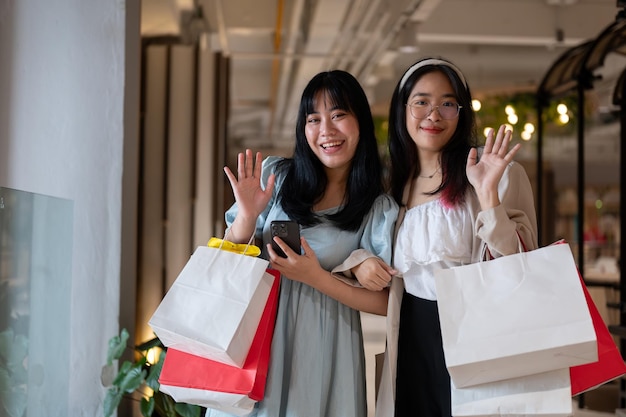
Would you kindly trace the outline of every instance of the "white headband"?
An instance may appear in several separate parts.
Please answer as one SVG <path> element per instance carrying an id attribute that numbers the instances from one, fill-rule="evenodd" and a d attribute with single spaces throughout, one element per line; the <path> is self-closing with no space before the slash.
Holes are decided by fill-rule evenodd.
<path id="1" fill-rule="evenodd" d="M 398 91 L 400 91 L 404 86 L 409 77 L 418 69 L 427 65 L 437 65 L 446 66 L 452 69 L 458 76 L 463 83 L 466 89 L 468 88 L 467 84 L 463 75 L 459 69 L 454 65 L 450 62 L 439 59 L 434 58 L 430 58 L 419 61 L 412 66 L 406 71 L 401 80 L 399 84 Z"/>

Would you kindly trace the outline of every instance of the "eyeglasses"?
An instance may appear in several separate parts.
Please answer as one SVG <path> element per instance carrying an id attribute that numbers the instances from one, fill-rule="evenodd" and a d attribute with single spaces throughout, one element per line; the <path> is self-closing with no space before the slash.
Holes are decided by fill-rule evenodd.
<path id="1" fill-rule="evenodd" d="M 415 101 L 410 103 L 406 103 L 412 116 L 417 119 L 423 119 L 428 117 L 433 111 L 437 110 L 442 119 L 453 119 L 458 116 L 460 109 L 464 107 L 454 102 L 444 102 L 436 107 L 429 103 L 424 101 Z"/>

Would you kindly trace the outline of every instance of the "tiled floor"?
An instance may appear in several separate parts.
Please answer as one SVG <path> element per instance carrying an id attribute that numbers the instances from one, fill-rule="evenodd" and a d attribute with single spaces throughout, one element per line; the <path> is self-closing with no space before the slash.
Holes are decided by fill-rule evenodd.
<path id="1" fill-rule="evenodd" d="M 365 346 L 368 399 L 368 408 L 369 412 L 368 417 L 374 417 L 374 388 L 375 366 L 375 355 L 384 351 L 385 333 L 385 317 L 378 316 L 362 313 L 362 321 Z M 589 393 L 585 399 L 586 403 L 592 409 L 578 409 L 578 401 L 573 402 L 574 417 L 603 417 L 616 416 L 616 412 L 607 412 L 612 409 L 611 404 L 617 403 L 617 392 L 609 387 L 600 387 L 592 393 Z M 604 412 L 596 410 L 605 410 Z M 626 417 L 626 413 L 622 416 Z"/>
<path id="2" fill-rule="evenodd" d="M 364 338 L 364 346 L 366 361 L 367 395 L 368 395 L 368 417 L 374 417 L 374 406 L 375 392 L 374 388 L 375 370 L 375 355 L 384 351 L 385 343 L 385 324 L 386 317 L 382 316 L 378 316 L 366 313 L 361 313 Z"/>
<path id="3" fill-rule="evenodd" d="M 574 412 L 573 416 L 578 417 L 607 417 L 611 416 L 615 417 L 617 415 L 616 413 L 612 413 L 596 411 L 584 409 L 578 409 L 576 405 L 577 404 L 573 404 Z"/>

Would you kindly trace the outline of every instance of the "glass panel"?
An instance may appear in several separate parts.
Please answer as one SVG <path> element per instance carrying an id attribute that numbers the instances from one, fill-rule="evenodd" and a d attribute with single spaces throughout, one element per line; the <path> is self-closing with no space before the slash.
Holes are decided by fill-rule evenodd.
<path id="1" fill-rule="evenodd" d="M 67 200 L 0 187 L 0 415 L 9 417 L 64 416 L 70 415 L 68 402 L 70 363 L 70 328 L 73 203 Z"/>

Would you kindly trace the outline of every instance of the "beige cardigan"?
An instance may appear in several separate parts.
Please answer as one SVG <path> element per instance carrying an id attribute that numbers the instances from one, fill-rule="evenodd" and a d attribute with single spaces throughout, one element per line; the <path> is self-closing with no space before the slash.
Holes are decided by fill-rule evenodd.
<path id="1" fill-rule="evenodd" d="M 493 209 L 481 211 L 477 198 L 473 192 L 468 192 L 467 202 L 474 218 L 474 242 L 472 250 L 472 262 L 479 262 L 485 244 L 494 258 L 517 252 L 519 245 L 518 234 L 527 250 L 537 249 L 537 238 L 536 215 L 532 188 L 524 168 L 516 162 L 511 162 L 504 173 L 498 188 L 501 204 Z M 400 310 L 404 288 L 403 279 L 394 276 L 391 283 L 388 306 L 386 333 L 386 348 L 382 369 L 376 370 L 380 377 L 376 406 L 376 417 L 393 417 L 394 413 L 397 352 Z M 400 210 L 398 219 L 395 226 L 396 234 L 403 220 L 405 205 Z M 405 201 L 408 194 L 408 186 L 405 190 Z"/>

